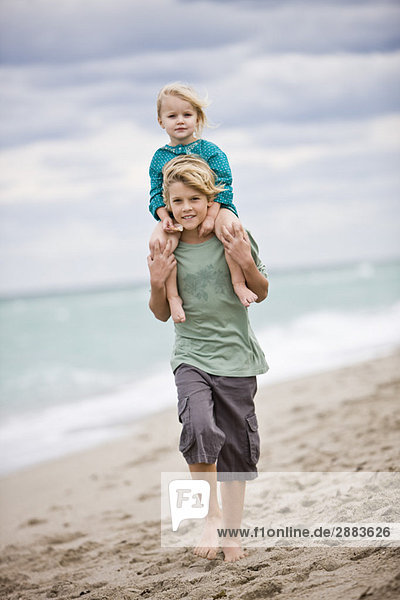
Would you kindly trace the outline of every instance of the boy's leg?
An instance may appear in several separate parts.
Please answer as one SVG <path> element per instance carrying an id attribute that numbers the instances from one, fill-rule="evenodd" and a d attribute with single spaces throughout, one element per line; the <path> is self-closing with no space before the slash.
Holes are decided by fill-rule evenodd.
<path id="1" fill-rule="evenodd" d="M 231 275 L 231 279 L 234 290 L 243 305 L 247 307 L 253 302 L 257 301 L 257 295 L 252 292 L 247 286 L 243 272 L 239 264 L 235 261 L 225 252 L 225 256 Z M 217 216 L 215 223 L 215 233 L 219 240 L 222 241 L 222 231 L 224 226 L 230 230 L 233 223 L 238 223 L 242 228 L 240 221 L 233 212 L 228 209 L 222 207 Z"/>
<path id="2" fill-rule="evenodd" d="M 257 381 L 255 376 L 247 377 L 215 377 L 218 381 L 214 389 L 215 417 L 217 426 L 225 433 L 225 443 L 219 454 L 217 464 L 217 477 L 221 484 L 222 514 L 224 529 L 239 529 L 241 525 L 244 501 L 246 481 L 257 477 L 257 465 L 260 447 L 257 419 L 255 413 L 254 399 L 257 389 Z M 242 558 L 247 555 L 241 546 L 241 536 L 232 536 L 223 538 L 223 550 L 226 562 L 233 562 Z"/>
<path id="3" fill-rule="evenodd" d="M 225 442 L 219 453 L 217 465 L 218 477 L 219 481 L 244 480 L 251 480 L 257 477 L 257 466 L 260 450 L 260 440 L 258 432 L 258 424 L 255 412 L 254 398 L 257 390 L 257 381 L 255 376 L 242 377 L 212 376 L 218 380 L 214 390 L 215 421 L 218 428 L 224 432 Z"/>
<path id="4" fill-rule="evenodd" d="M 171 317 L 175 323 L 184 322 L 185 320 L 185 315 L 182 304 L 182 300 L 179 295 L 177 284 L 177 271 L 175 266 L 166 283 L 166 292 L 171 312 Z M 160 244 L 161 251 L 163 250 L 168 240 L 171 240 L 171 249 L 173 253 L 179 242 L 180 236 L 179 232 L 169 234 L 163 231 L 161 222 L 159 222 L 154 229 L 149 242 L 150 252 L 153 255 L 154 246 L 157 240 Z"/>
<path id="5" fill-rule="evenodd" d="M 222 515 L 223 523 L 223 528 L 231 530 L 235 530 L 240 529 L 242 520 L 246 482 L 244 481 L 223 481 L 221 485 Z M 245 557 L 246 553 L 241 546 L 241 538 L 233 536 L 223 538 L 222 549 L 224 553 L 226 562 L 233 562 Z"/>
<path id="6" fill-rule="evenodd" d="M 210 504 L 203 534 L 198 545 L 194 551 L 196 555 L 213 560 L 217 553 L 219 540 L 217 530 L 221 525 L 221 514 L 217 498 L 217 484 L 216 461 L 225 440 L 225 434 L 215 425 L 214 410 L 214 402 L 212 390 L 212 378 L 207 373 L 190 365 L 182 364 L 174 372 L 178 395 L 178 411 L 179 419 L 183 425 L 179 447 L 189 467 L 193 478 L 206 479 L 210 484 Z"/>
<path id="7" fill-rule="evenodd" d="M 194 554 L 209 560 L 215 559 L 219 548 L 219 540 L 217 531 L 222 525 L 221 512 L 217 495 L 217 475 L 215 463 L 211 464 L 204 463 L 188 464 L 192 479 L 200 479 L 208 481 L 210 485 L 210 497 L 209 510 L 206 519 L 206 524 L 202 536 L 198 545 L 194 550 Z"/>

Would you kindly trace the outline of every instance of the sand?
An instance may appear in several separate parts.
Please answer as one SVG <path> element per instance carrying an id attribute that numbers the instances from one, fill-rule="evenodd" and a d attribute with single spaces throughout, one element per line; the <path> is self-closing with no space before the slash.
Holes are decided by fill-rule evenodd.
<path id="1" fill-rule="evenodd" d="M 188 599 L 208 600 L 220 598 L 253 600 L 267 598 L 283 600 L 359 599 L 376 600 L 400 598 L 400 549 L 395 547 L 330 548 L 284 547 L 251 548 L 245 560 L 230 564 L 223 562 L 222 552 L 213 562 L 194 556 L 191 548 L 161 548 L 160 543 L 160 473 L 164 471 L 186 471 L 186 466 L 177 449 L 179 425 L 173 408 L 134 425 L 130 435 L 95 448 L 14 473 L 1 480 L 1 557 L 0 598 L 5 599 L 87 598 L 91 600 Z M 262 444 L 259 471 L 400 471 L 399 444 L 400 353 L 388 357 L 263 388 L 258 393 L 257 406 Z"/>

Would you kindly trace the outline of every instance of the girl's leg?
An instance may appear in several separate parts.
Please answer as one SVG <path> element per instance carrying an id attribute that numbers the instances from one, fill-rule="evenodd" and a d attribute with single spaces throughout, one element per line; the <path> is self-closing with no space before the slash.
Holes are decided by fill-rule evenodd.
<path id="1" fill-rule="evenodd" d="M 181 297 L 179 296 L 177 284 L 177 268 L 175 267 L 168 278 L 166 282 L 166 291 L 167 299 L 169 303 L 171 314 L 174 323 L 180 323 L 186 320 L 185 314 Z"/>
<path id="2" fill-rule="evenodd" d="M 170 240 L 172 245 L 172 251 L 175 250 L 179 242 L 180 236 L 180 232 L 171 233 L 167 233 L 163 230 L 161 222 L 158 222 L 151 235 L 149 243 L 149 248 L 152 257 L 153 255 L 154 247 L 156 242 L 158 241 L 162 252 L 165 248 L 167 241 Z"/>
<path id="3" fill-rule="evenodd" d="M 175 323 L 184 322 L 185 320 L 185 314 L 182 305 L 182 300 L 179 295 L 177 285 L 177 271 L 175 266 L 166 283 L 166 292 L 171 312 L 172 319 Z M 172 244 L 172 252 L 175 250 L 179 242 L 180 236 L 179 232 L 168 234 L 162 229 L 162 224 L 158 223 L 155 228 L 150 239 L 149 246 L 151 255 L 153 255 L 154 247 L 157 241 L 159 242 L 161 250 L 163 250 L 168 240 L 171 240 Z"/>
<path id="4" fill-rule="evenodd" d="M 188 465 L 191 473 L 192 479 L 200 479 L 208 481 L 210 485 L 210 498 L 209 509 L 203 534 L 198 546 L 194 549 L 194 554 L 207 559 L 212 560 L 216 558 L 219 547 L 219 541 L 217 529 L 221 527 L 221 512 L 218 501 L 217 492 L 217 473 L 215 464 L 201 463 L 197 463 Z"/>
<path id="5" fill-rule="evenodd" d="M 257 301 L 257 295 L 252 292 L 247 286 L 243 272 L 239 264 L 235 261 L 225 252 L 225 256 L 231 275 L 231 279 L 234 290 L 243 305 L 247 307 L 253 302 Z M 225 208 L 221 208 L 215 222 L 215 233 L 219 240 L 222 241 L 222 228 L 224 226 L 230 229 L 233 223 L 238 223 L 242 228 L 240 221 L 233 212 Z"/>
<path id="6" fill-rule="evenodd" d="M 149 242 L 149 247 L 151 256 L 153 257 L 153 255 L 155 244 L 158 241 L 162 250 L 164 250 L 167 239 L 167 235 L 164 231 L 162 227 L 162 223 L 158 222 L 151 235 Z"/>

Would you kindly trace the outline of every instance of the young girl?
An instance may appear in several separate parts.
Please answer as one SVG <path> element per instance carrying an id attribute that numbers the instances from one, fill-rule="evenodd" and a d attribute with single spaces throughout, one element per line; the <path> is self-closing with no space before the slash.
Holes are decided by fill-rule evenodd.
<path id="1" fill-rule="evenodd" d="M 204 236 L 199 234 L 216 194 L 221 193 L 221 186 L 216 186 L 213 172 L 204 160 L 196 156 L 178 156 L 164 167 L 164 195 L 167 207 L 183 230 L 175 255 L 171 253 L 171 241 L 162 252 L 158 241 L 155 245 L 154 255 L 148 257 L 151 287 L 150 308 L 158 320 L 167 321 L 171 313 L 167 299 L 166 282 L 176 263 L 179 286 L 186 308 L 186 321 L 175 324 L 175 341 L 171 362 L 178 394 L 178 414 L 182 427 L 179 448 L 188 464 L 193 479 L 206 479 L 210 484 L 210 504 L 204 532 L 194 554 L 209 559 L 214 559 L 218 551 L 218 528 L 238 529 L 241 525 L 246 481 L 256 478 L 260 444 L 254 398 L 257 388 L 256 376 L 266 371 L 268 367 L 262 350 L 250 326 L 247 310 L 238 302 L 233 289 L 225 256 L 232 257 L 242 268 L 247 284 L 260 302 L 268 296 L 268 283 L 266 271 L 258 255 L 256 242 L 235 224 L 229 232 L 225 227 L 222 233 L 223 245 L 212 232 Z M 226 561 L 237 561 L 245 555 L 239 539 L 223 539 L 223 550 Z M 222 513 L 217 498 L 217 477 L 221 484 Z"/>
<path id="2" fill-rule="evenodd" d="M 167 241 L 171 240 L 172 251 L 176 249 L 182 228 L 175 223 L 165 205 L 162 193 L 163 179 L 162 170 L 165 164 L 179 155 L 198 155 L 204 159 L 215 173 L 217 186 L 223 185 L 225 189 L 216 196 L 215 200 L 208 208 L 206 217 L 201 226 L 200 235 L 205 237 L 213 231 L 221 241 L 223 227 L 231 228 L 234 223 L 243 230 L 237 215 L 237 211 L 232 201 L 232 179 L 230 167 L 226 155 L 214 144 L 200 138 L 203 127 L 207 124 L 207 119 L 204 111 L 206 104 L 191 87 L 178 83 L 173 83 L 163 87 L 158 95 L 157 102 L 158 122 L 170 137 L 170 143 L 157 150 L 152 159 L 150 166 L 151 189 L 149 210 L 159 222 L 153 233 L 150 242 L 150 250 L 153 255 L 156 241 L 163 250 Z M 257 296 L 246 285 L 242 269 L 233 258 L 227 255 L 226 259 L 230 270 L 233 287 L 242 304 L 246 307 L 257 300 Z M 175 269 L 167 282 L 167 295 L 173 321 L 177 323 L 185 321 L 185 314 L 177 287 Z"/>

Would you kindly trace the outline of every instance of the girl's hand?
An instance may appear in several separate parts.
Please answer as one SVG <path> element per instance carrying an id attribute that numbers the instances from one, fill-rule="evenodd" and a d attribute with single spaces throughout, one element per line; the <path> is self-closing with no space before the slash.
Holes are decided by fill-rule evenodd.
<path id="1" fill-rule="evenodd" d="M 230 232 L 226 226 L 222 226 L 222 242 L 227 253 L 236 262 L 242 267 L 254 261 L 251 254 L 251 246 L 246 233 L 239 224 L 233 223 Z"/>
<path id="2" fill-rule="evenodd" d="M 152 285 L 164 285 L 169 276 L 176 265 L 176 260 L 174 255 L 171 251 L 171 242 L 169 239 L 166 244 L 165 249 L 161 251 L 160 243 L 157 239 L 154 245 L 153 255 L 147 257 L 148 266 L 150 273 L 150 280 Z"/>
<path id="3" fill-rule="evenodd" d="M 214 230 L 215 224 L 215 220 L 214 218 L 210 216 L 206 216 L 199 229 L 199 236 L 201 237 L 205 237 L 210 234 Z"/>
<path id="4" fill-rule="evenodd" d="M 169 216 L 162 220 L 162 224 L 163 230 L 167 233 L 173 233 L 177 232 L 182 231 L 183 227 L 179 225 L 175 224 L 172 218 Z"/>

